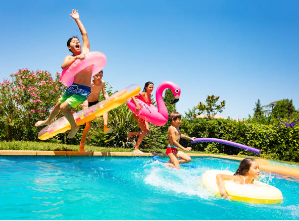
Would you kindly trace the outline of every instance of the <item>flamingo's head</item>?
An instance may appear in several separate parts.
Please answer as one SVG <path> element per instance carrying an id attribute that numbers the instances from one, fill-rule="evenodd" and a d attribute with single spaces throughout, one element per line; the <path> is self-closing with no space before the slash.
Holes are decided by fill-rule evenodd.
<path id="1" fill-rule="evenodd" d="M 180 87 L 175 84 L 171 82 L 172 84 L 170 89 L 171 89 L 173 94 L 175 98 L 171 104 L 174 104 L 178 102 L 180 97 L 181 91 Z"/>

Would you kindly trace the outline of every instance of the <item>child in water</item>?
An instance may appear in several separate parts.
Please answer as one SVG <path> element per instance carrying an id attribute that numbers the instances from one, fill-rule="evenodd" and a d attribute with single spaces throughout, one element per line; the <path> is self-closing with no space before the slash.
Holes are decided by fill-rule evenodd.
<path id="1" fill-rule="evenodd" d="M 105 82 L 106 81 L 102 80 L 103 75 L 103 71 L 101 70 L 100 72 L 93 76 L 94 79 L 91 84 L 91 93 L 89 97 L 88 96 L 88 100 L 84 101 L 83 106 L 82 104 L 83 109 L 85 109 L 98 103 L 99 101 L 98 99 L 101 92 L 103 93 L 103 97 L 107 100 L 108 96 L 105 91 Z M 91 122 L 87 122 L 85 128 L 84 128 L 82 137 L 80 145 L 80 151 L 84 153 L 84 149 L 86 137 L 91 126 Z M 104 133 L 108 133 L 112 131 L 112 129 L 107 127 L 108 116 L 108 112 L 104 114 L 103 113 L 104 127 Z"/>
<path id="2" fill-rule="evenodd" d="M 150 133 L 149 126 L 148 122 L 134 114 L 133 115 L 137 123 L 141 130 L 142 131 L 136 132 L 127 132 L 127 142 L 130 140 L 131 136 L 138 136 L 138 139 L 134 148 L 133 153 L 144 153 L 138 149 L 144 137 Z M 142 101 L 148 105 L 150 105 L 152 104 L 151 99 L 151 94 L 153 90 L 154 86 L 153 82 L 147 81 L 149 82 L 146 82 L 144 87 L 143 92 L 136 96 L 132 98 L 136 106 L 136 113 L 138 113 L 139 112 L 141 108 L 137 102 L 135 98 L 137 98 Z"/>
<path id="3" fill-rule="evenodd" d="M 250 158 L 246 158 L 241 161 L 241 162 L 238 169 L 237 170 L 234 175 L 217 174 L 216 177 L 216 182 L 218 186 L 221 196 L 225 199 L 229 199 L 229 197 L 224 188 L 225 180 L 231 180 L 237 183 L 244 184 L 252 184 L 254 183 L 254 179 L 258 178 L 260 173 L 259 166 L 258 162 L 254 159 Z"/>
<path id="4" fill-rule="evenodd" d="M 183 150 L 187 151 L 191 151 L 192 147 L 186 147 L 186 148 L 179 144 L 180 138 L 185 138 L 194 141 L 194 137 L 192 138 L 181 133 L 179 129 L 179 127 L 181 124 L 181 114 L 177 112 L 173 111 L 170 115 L 171 126 L 169 127 L 168 132 L 168 139 L 169 137 L 166 153 L 169 156 L 170 160 L 167 164 L 166 162 L 165 165 L 170 167 L 179 169 L 181 163 L 189 163 L 191 160 L 190 156 L 189 156 L 185 153 L 181 151 L 178 151 L 178 147 Z"/>
<path id="5" fill-rule="evenodd" d="M 50 124 L 52 120 L 53 120 L 61 110 L 62 112 L 69 122 L 71 126 L 71 130 L 69 134 L 68 133 L 68 138 L 73 138 L 76 134 L 79 128 L 76 124 L 75 120 L 71 112 L 71 108 L 76 108 L 80 104 L 84 102 L 89 96 L 91 92 L 91 87 L 92 65 L 80 71 L 80 72 L 75 75 L 73 85 L 67 88 L 65 92 L 59 100 L 51 112 L 48 118 L 45 120 L 38 121 L 34 126 L 41 126 Z M 61 66 L 63 70 L 67 68 L 77 59 L 84 60 L 84 54 L 90 52 L 90 48 L 88 36 L 86 31 L 82 23 L 79 18 L 79 14 L 77 10 L 72 10 L 72 14 L 69 15 L 76 21 L 82 35 L 83 43 L 82 52 L 81 49 L 81 45 L 79 39 L 76 37 L 71 37 L 67 42 L 67 46 L 69 50 L 74 54 L 71 55 L 67 55 L 64 60 Z"/>

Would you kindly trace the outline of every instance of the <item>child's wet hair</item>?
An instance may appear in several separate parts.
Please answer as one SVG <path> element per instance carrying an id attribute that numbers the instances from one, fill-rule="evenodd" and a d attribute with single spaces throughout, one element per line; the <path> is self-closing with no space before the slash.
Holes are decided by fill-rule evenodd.
<path id="1" fill-rule="evenodd" d="M 170 115 L 170 116 L 169 120 L 172 121 L 174 121 L 179 118 L 180 120 L 181 118 L 181 114 L 175 111 L 173 111 Z"/>
<path id="2" fill-rule="evenodd" d="M 70 45 L 70 41 L 71 42 L 73 38 L 77 38 L 78 40 L 80 39 L 76 36 L 72 36 L 72 37 L 68 39 L 67 43 L 67 47 L 71 46 Z M 70 49 L 68 50 L 71 52 L 72 52 Z"/>
<path id="3" fill-rule="evenodd" d="M 146 92 L 146 87 L 147 87 L 151 84 L 155 85 L 154 84 L 154 83 L 150 81 L 146 82 L 144 87 L 143 92 Z"/>
<path id="4" fill-rule="evenodd" d="M 242 175 L 244 176 L 249 170 L 253 161 L 255 161 L 255 159 L 251 158 L 246 158 L 242 160 L 240 164 L 238 169 L 237 170 L 234 175 Z"/>

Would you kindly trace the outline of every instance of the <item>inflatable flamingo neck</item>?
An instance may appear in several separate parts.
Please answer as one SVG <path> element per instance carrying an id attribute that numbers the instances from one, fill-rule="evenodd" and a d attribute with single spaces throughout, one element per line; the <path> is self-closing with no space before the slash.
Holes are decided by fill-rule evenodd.
<path id="1" fill-rule="evenodd" d="M 168 117 L 168 111 L 162 97 L 163 91 L 167 88 L 171 89 L 173 92 L 176 89 L 175 84 L 169 81 L 164 81 L 157 87 L 156 92 L 156 100 L 159 114 L 160 113 L 167 121 Z"/>

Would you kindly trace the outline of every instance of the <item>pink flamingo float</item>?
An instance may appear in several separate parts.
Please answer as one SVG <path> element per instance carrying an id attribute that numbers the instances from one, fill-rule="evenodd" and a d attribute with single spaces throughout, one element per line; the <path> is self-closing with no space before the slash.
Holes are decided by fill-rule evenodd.
<path id="1" fill-rule="evenodd" d="M 156 92 L 156 100 L 158 108 L 153 105 L 149 105 L 138 99 L 136 99 L 136 100 L 141 108 L 141 109 L 137 114 L 136 111 L 136 106 L 132 98 L 128 99 L 127 101 L 127 105 L 131 111 L 139 117 L 153 124 L 158 126 L 162 126 L 165 125 L 168 119 L 168 111 L 163 100 L 162 95 L 163 91 L 167 88 L 171 89 L 172 92 L 175 97 L 175 100 L 171 104 L 176 103 L 179 99 L 181 91 L 179 87 L 175 84 L 172 82 L 168 81 L 164 81 L 157 87 Z"/>

